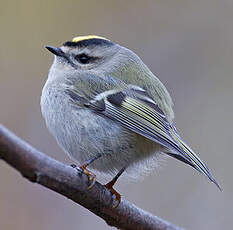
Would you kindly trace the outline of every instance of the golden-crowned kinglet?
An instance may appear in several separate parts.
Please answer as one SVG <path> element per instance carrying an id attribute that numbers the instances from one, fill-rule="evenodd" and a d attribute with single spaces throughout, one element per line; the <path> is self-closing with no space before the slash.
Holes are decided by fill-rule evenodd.
<path id="1" fill-rule="evenodd" d="M 124 175 L 130 177 L 136 177 L 154 168 L 158 156 L 163 153 L 175 158 L 191 166 L 205 175 L 220 188 L 207 166 L 203 163 L 190 147 L 182 141 L 173 124 L 174 115 L 172 108 L 173 104 L 170 95 L 164 86 L 135 53 L 130 50 L 102 37 L 91 35 L 76 37 L 72 41 L 68 41 L 58 48 L 49 46 L 45 47 L 56 56 L 50 69 L 47 81 L 43 89 L 41 99 L 41 109 L 47 125 L 59 144 L 66 153 L 81 165 L 81 169 L 93 180 L 95 175 L 86 170 L 87 166 L 99 172 L 116 176 L 106 186 L 116 197 L 119 202 L 121 197 L 112 187 L 119 176 L 125 171 Z"/>

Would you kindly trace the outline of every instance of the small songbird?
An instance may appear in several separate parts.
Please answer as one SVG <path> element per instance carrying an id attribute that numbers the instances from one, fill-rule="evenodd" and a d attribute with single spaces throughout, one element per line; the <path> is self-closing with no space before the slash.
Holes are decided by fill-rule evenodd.
<path id="1" fill-rule="evenodd" d="M 47 126 L 63 150 L 74 160 L 78 163 L 85 174 L 89 176 L 90 181 L 94 182 L 95 174 L 88 171 L 87 167 L 98 172 L 114 176 L 112 180 L 105 185 L 116 198 L 118 206 L 121 197 L 119 193 L 114 190 L 113 186 L 120 175 L 124 172 L 123 176 L 134 178 L 138 175 L 142 175 L 156 166 L 158 156 L 164 154 L 175 158 L 191 166 L 206 176 L 220 188 L 218 184 L 207 167 L 187 144 L 182 141 L 175 128 L 173 122 L 174 117 L 172 100 L 165 87 L 134 52 L 103 37 L 92 35 L 75 37 L 72 41 L 68 41 L 58 48 L 49 46 L 45 47 L 56 56 L 50 69 L 47 81 L 43 89 L 41 99 L 41 110 Z"/>

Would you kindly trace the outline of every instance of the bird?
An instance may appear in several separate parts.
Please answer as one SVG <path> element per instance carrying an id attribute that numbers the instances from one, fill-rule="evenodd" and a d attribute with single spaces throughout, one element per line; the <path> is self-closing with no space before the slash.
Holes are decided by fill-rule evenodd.
<path id="1" fill-rule="evenodd" d="M 221 188 L 206 165 L 198 156 L 180 137 L 174 124 L 173 101 L 168 91 L 162 83 L 133 51 L 104 37 L 94 35 L 78 36 L 64 43 L 59 47 L 45 46 L 54 56 L 54 60 L 49 71 L 48 78 L 43 88 L 41 96 L 41 110 L 47 126 L 59 145 L 79 166 L 83 172 L 88 176 L 90 183 L 89 189 L 94 185 L 96 175 L 92 171 L 105 175 L 110 175 L 113 179 L 109 182 L 105 186 L 115 198 L 116 202 L 115 208 L 120 204 L 121 196 L 113 187 L 120 176 L 135 179 L 156 167 L 159 157 L 165 155 L 172 157 L 192 167 L 203 174 L 221 190 Z"/>

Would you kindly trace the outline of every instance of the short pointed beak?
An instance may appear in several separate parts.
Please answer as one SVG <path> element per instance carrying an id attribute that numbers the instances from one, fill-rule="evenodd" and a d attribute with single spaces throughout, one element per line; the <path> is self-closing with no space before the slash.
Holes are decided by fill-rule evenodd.
<path id="1" fill-rule="evenodd" d="M 65 53 L 59 48 L 51 46 L 45 46 L 45 48 L 46 48 L 52 53 L 57 56 L 63 56 L 61 57 L 65 56 Z"/>

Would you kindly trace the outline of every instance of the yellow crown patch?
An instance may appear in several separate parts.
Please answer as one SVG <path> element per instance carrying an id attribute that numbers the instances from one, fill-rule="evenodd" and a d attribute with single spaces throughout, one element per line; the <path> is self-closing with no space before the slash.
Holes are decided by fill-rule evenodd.
<path id="1" fill-rule="evenodd" d="M 79 36 L 72 39 L 72 42 L 79 42 L 84 40 L 95 39 L 100 39 L 109 41 L 109 40 L 103 37 L 95 35 L 89 35 L 85 36 Z"/>

